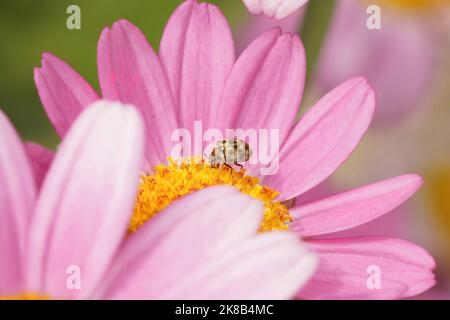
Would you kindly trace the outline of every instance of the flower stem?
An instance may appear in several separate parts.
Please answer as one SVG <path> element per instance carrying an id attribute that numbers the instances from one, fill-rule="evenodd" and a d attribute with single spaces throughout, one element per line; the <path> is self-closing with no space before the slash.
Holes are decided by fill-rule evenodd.
<path id="1" fill-rule="evenodd" d="M 306 50 L 307 66 L 308 73 L 307 74 L 307 87 L 314 73 L 321 49 L 324 40 L 333 15 L 334 7 L 335 9 L 336 0 L 314 0 L 309 1 L 303 24 L 301 27 L 300 34 Z"/>

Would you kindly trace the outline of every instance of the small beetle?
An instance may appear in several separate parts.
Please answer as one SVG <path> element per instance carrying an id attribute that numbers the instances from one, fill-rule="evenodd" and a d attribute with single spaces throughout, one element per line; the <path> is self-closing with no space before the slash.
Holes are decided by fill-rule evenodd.
<path id="1" fill-rule="evenodd" d="M 252 153 L 249 145 L 244 141 L 235 138 L 232 140 L 225 140 L 217 141 L 208 159 L 211 166 L 219 166 L 223 164 L 231 168 L 230 165 L 237 165 L 241 168 L 243 168 L 242 164 L 250 159 L 252 155 Z"/>

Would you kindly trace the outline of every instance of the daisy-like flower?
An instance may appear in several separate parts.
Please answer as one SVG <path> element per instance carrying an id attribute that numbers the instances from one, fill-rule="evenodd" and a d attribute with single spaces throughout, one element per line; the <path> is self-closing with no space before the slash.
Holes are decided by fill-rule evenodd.
<path id="1" fill-rule="evenodd" d="M 231 187 L 221 186 L 201 191 L 178 201 L 131 236 L 125 237 L 135 201 L 143 150 L 144 132 L 140 117 L 134 108 L 124 107 L 119 104 L 101 101 L 90 107 L 76 121 L 61 145 L 39 193 L 33 180 L 33 172 L 22 143 L 6 117 L 0 111 L 0 246 L 0 299 L 83 299 L 92 298 L 121 299 L 164 299 L 271 298 L 280 299 L 292 297 L 311 275 L 316 265 L 315 258 L 292 232 L 257 234 L 263 212 L 263 204 Z"/>
<path id="2" fill-rule="evenodd" d="M 439 35 L 445 28 L 443 24 L 445 20 L 440 15 L 448 9 L 450 1 L 446 0 L 387 0 L 374 2 L 382 9 L 382 24 L 380 30 L 370 30 L 367 26 L 368 16 L 366 12 L 368 5 L 367 1 L 355 0 L 342 0 L 337 2 L 336 11 L 323 47 L 318 64 L 317 77 L 317 87 L 325 92 L 351 75 L 357 74 L 364 75 L 378 92 L 378 107 L 375 118 L 380 124 L 387 124 L 403 119 L 421 106 L 425 106 L 428 98 L 427 94 L 432 89 L 439 75 L 440 66 L 443 60 L 440 53 L 442 43 L 449 38 L 448 34 Z"/>
<path id="3" fill-rule="evenodd" d="M 146 126 L 147 146 L 145 156 L 147 163 L 153 167 L 142 179 L 129 230 L 137 231 L 160 215 L 162 210 L 176 200 L 211 186 L 227 184 L 264 202 L 265 214 L 259 231 L 292 230 L 302 237 L 320 254 L 320 267 L 305 289 L 297 293 L 300 298 L 399 298 L 415 295 L 426 290 L 434 284 L 434 260 L 424 249 L 403 240 L 368 236 L 348 239 L 318 240 L 318 236 L 355 227 L 385 214 L 408 199 L 423 183 L 417 175 L 404 175 L 310 203 L 297 203 L 289 209 L 284 201 L 294 199 L 322 182 L 342 164 L 359 142 L 371 122 L 375 107 L 375 94 L 364 78 L 349 79 L 323 97 L 299 122 L 295 124 L 295 116 L 302 97 L 306 70 L 304 49 L 299 38 L 276 29 L 266 32 L 256 39 L 236 58 L 230 28 L 218 8 L 210 4 L 187 0 L 177 9 L 166 26 L 158 56 L 154 52 L 142 33 L 129 22 L 122 20 L 103 31 L 98 44 L 98 65 L 102 97 L 134 104 L 142 112 Z M 201 120 L 205 128 L 215 128 L 223 131 L 228 128 L 253 129 L 278 129 L 280 138 L 279 171 L 263 180 L 223 167 L 213 168 L 207 163 L 166 163 L 171 151 L 171 135 L 176 128 L 192 129 L 195 120 Z M 69 66 L 50 54 L 44 54 L 41 68 L 35 70 L 35 79 L 42 102 L 55 128 L 63 136 L 77 114 L 87 105 L 98 98 L 97 93 Z M 374 288 L 366 282 L 374 265 L 381 271 L 381 288 Z"/>
<path id="4" fill-rule="evenodd" d="M 242 0 L 248 9 L 252 14 L 258 15 L 264 13 L 268 18 L 273 18 L 279 20 L 285 18 L 293 13 L 306 3 L 309 1 L 307 0 Z"/>

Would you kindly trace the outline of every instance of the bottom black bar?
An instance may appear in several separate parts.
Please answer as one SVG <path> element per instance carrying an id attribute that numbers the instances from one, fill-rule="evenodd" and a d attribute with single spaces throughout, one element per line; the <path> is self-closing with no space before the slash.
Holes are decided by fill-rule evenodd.
<path id="1" fill-rule="evenodd" d="M 450 301 L 418 301 L 407 300 L 403 301 L 0 301 L 0 307 L 4 315 L 8 308 L 16 318 L 22 313 L 31 312 L 35 315 L 41 313 L 46 316 L 55 315 L 62 320 L 68 313 L 72 317 L 83 319 L 87 316 L 91 317 L 97 313 L 103 317 L 109 314 L 127 319 L 211 319 L 310 319 L 310 317 L 337 316 L 354 317 L 360 319 L 389 316 L 396 309 L 401 312 L 403 317 L 408 315 L 421 316 L 429 316 L 431 310 L 438 312 L 441 307 L 445 311 L 449 310 Z"/>

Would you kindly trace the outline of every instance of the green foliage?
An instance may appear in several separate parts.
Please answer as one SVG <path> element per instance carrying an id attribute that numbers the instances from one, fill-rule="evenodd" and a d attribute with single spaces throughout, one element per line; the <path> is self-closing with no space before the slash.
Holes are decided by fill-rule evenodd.
<path id="1" fill-rule="evenodd" d="M 2 44 L 0 52 L 0 106 L 12 120 L 24 139 L 40 142 L 48 146 L 53 146 L 59 141 L 42 108 L 33 79 L 33 68 L 39 66 L 42 52 L 51 52 L 67 62 L 98 90 L 96 58 L 96 47 L 99 36 L 103 28 L 122 18 L 128 19 L 139 27 L 146 35 L 153 47 L 157 49 L 166 21 L 181 0 L 88 0 L 37 0 L 0 1 L 0 37 Z M 244 10 L 240 0 L 216 0 L 211 2 L 220 6 L 231 22 Z M 73 3 L 81 8 L 81 30 L 70 30 L 66 29 L 67 7 Z"/>

